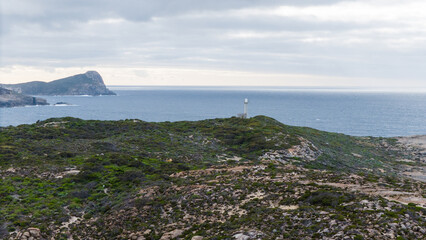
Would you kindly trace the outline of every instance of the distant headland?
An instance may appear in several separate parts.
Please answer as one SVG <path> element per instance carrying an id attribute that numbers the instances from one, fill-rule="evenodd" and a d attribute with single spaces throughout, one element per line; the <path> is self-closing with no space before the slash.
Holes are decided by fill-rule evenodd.
<path id="1" fill-rule="evenodd" d="M 72 76 L 56 80 L 50 82 L 34 81 L 25 83 L 15 84 L 1 84 L 0 86 L 7 89 L 12 90 L 18 93 L 32 95 L 90 95 L 94 96 L 105 95 L 117 95 L 108 89 L 105 85 L 103 80 L 101 76 L 98 72 L 94 71 L 88 71 L 85 73 Z"/>
<path id="2" fill-rule="evenodd" d="M 2 88 L 0 86 L 0 107 L 13 107 L 29 105 L 48 105 L 47 101 L 44 99 L 36 97 L 33 97 L 18 93 L 8 89 Z"/>

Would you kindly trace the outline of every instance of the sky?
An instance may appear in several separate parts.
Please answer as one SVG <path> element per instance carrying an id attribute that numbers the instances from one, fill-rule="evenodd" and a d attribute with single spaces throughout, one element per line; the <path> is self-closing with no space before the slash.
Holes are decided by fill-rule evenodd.
<path id="1" fill-rule="evenodd" d="M 0 0 L 0 83 L 15 83 L 31 81 L 49 81 L 93 70 L 99 71 L 107 85 L 137 85 L 266 86 L 366 87 L 371 88 L 426 88 L 426 0 L 360 0 L 356 1 L 336 0 L 202 0 L 17 0 Z"/>

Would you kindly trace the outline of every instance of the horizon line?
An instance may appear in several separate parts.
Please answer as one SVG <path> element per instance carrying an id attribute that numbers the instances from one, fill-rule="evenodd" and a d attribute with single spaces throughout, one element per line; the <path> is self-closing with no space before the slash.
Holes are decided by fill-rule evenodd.
<path id="1" fill-rule="evenodd" d="M 236 90 L 237 88 L 241 88 L 241 90 L 266 90 L 270 91 L 291 90 L 297 90 L 336 91 L 347 91 L 370 92 L 396 92 L 411 93 L 426 93 L 426 87 L 409 87 L 405 88 L 397 87 L 378 87 L 356 86 L 286 86 L 252 85 L 105 85 L 109 88 L 117 90 L 128 90 L 124 88 L 158 88 L 195 89 L 201 89 L 212 90 L 215 88 L 223 90 Z"/>

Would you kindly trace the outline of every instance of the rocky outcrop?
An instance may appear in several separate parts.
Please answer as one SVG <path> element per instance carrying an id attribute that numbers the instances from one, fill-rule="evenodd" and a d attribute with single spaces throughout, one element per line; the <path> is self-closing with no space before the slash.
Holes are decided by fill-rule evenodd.
<path id="1" fill-rule="evenodd" d="M 289 159 L 299 159 L 307 161 L 314 161 L 320 156 L 322 152 L 311 142 L 301 137 L 299 137 L 300 144 L 292 146 L 291 148 L 279 150 L 273 150 L 266 152 L 258 158 L 261 159 L 270 160 L 274 160 L 278 161 L 282 163 L 287 163 Z"/>
<path id="2" fill-rule="evenodd" d="M 23 240 L 35 240 L 42 239 L 42 235 L 41 234 L 40 229 L 36 228 L 29 228 L 24 231 L 23 231 L 18 234 L 16 239 Z"/>
<path id="3" fill-rule="evenodd" d="M 256 230 L 252 230 L 248 232 L 239 233 L 234 235 L 233 238 L 236 240 L 245 240 L 256 239 L 260 239 L 259 236 L 260 238 L 263 234 L 262 232 L 254 231 Z"/>
<path id="4" fill-rule="evenodd" d="M 88 71 L 88 72 L 65 78 L 49 82 L 34 81 L 26 83 L 2 85 L 2 87 L 15 91 L 19 93 L 33 95 L 90 95 L 94 96 L 105 95 L 115 95 L 115 93 L 107 89 L 101 76 L 98 72 L 94 71 Z"/>
<path id="5" fill-rule="evenodd" d="M 175 239 L 183 234 L 184 230 L 178 229 L 176 229 L 170 232 L 168 232 L 162 235 L 163 236 L 159 239 L 162 240 L 168 240 Z"/>
<path id="6" fill-rule="evenodd" d="M 0 87 L 0 107 L 12 107 L 30 105 L 48 105 L 47 101 L 44 99 L 36 97 L 33 97 L 25 95 L 6 89 Z"/>

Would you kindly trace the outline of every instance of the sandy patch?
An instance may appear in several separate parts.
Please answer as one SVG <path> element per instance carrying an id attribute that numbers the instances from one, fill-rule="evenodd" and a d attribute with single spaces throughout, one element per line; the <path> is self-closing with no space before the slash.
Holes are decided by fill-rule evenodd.
<path id="1" fill-rule="evenodd" d="M 78 170 L 75 168 L 71 168 L 67 169 L 67 171 L 62 172 L 56 175 L 55 178 L 59 179 L 62 178 L 67 175 L 76 175 L 80 173 L 80 170 Z"/>
<path id="2" fill-rule="evenodd" d="M 423 166 L 426 162 L 426 135 L 418 135 L 414 136 L 402 137 L 397 138 L 400 144 L 405 148 L 407 152 L 414 156 L 414 160 L 408 159 L 403 159 L 397 160 L 403 164 L 404 162 L 411 163 L 423 163 L 423 165 L 412 167 L 407 166 L 404 170 L 405 170 L 404 175 L 411 178 L 419 181 L 426 182 L 426 166 Z"/>
<path id="3" fill-rule="evenodd" d="M 277 207 L 283 210 L 295 210 L 299 208 L 299 206 L 297 205 L 279 205 L 281 206 Z"/>
<path id="4" fill-rule="evenodd" d="M 425 150 L 426 150 L 426 135 L 414 135 L 416 136 L 401 137 L 397 138 L 399 142 L 404 144 L 413 145 L 421 148 Z"/>
<path id="5" fill-rule="evenodd" d="M 419 193 L 398 191 L 382 188 L 372 185 L 359 185 L 355 184 L 335 183 L 325 183 L 315 182 L 316 184 L 321 185 L 326 185 L 346 189 L 350 191 L 358 191 L 367 194 L 377 196 L 381 196 L 387 199 L 399 202 L 405 204 L 414 203 L 422 207 L 426 207 L 426 198 L 422 197 Z"/>
<path id="6" fill-rule="evenodd" d="M 246 198 L 246 199 L 243 200 L 240 205 L 243 205 L 248 202 L 255 199 L 262 199 L 267 195 L 264 192 L 258 191 L 257 192 L 248 194 Z"/>

